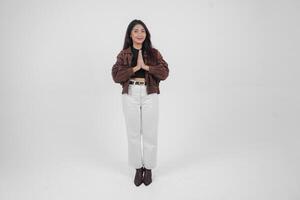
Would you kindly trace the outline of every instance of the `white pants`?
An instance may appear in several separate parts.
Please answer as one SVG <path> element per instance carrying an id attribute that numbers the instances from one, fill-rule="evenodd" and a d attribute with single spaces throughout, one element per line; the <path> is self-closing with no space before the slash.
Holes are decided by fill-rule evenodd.
<path id="1" fill-rule="evenodd" d="M 153 93 L 148 95 L 146 89 L 146 85 L 141 85 L 129 84 L 128 94 L 122 94 L 122 99 L 123 111 L 125 118 L 127 132 L 128 144 L 128 162 L 130 166 L 136 168 L 140 168 L 143 166 L 148 169 L 152 169 L 156 167 L 157 161 L 157 139 L 159 110 L 158 93 Z"/>

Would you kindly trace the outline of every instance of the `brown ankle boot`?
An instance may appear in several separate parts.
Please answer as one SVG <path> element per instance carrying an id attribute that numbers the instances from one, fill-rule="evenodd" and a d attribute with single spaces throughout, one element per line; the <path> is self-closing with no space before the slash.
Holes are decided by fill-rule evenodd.
<path id="1" fill-rule="evenodd" d="M 135 173 L 134 183 L 136 186 L 140 186 L 143 182 L 143 168 L 139 168 L 137 169 L 136 170 L 136 175 Z"/>
<path id="2" fill-rule="evenodd" d="M 144 168 L 144 177 L 143 182 L 146 186 L 149 185 L 152 181 L 152 174 L 151 169 Z"/>

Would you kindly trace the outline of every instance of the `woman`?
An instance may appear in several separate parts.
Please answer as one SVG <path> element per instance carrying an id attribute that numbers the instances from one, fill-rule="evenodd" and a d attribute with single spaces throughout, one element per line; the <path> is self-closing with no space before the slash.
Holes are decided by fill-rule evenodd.
<path id="1" fill-rule="evenodd" d="M 117 60 L 112 69 L 112 75 L 114 82 L 122 85 L 122 101 L 123 111 L 125 118 L 128 142 L 128 161 L 130 166 L 136 169 L 134 180 L 134 184 L 138 186 L 142 184 L 149 185 L 152 181 L 152 174 L 151 169 L 155 168 L 157 164 L 157 142 L 158 120 L 158 94 L 160 94 L 159 85 L 160 81 L 164 80 L 168 77 L 169 73 L 168 65 L 158 50 L 152 47 L 150 37 L 150 33 L 145 24 L 140 20 L 133 20 L 127 27 L 123 48 L 117 56 Z"/>

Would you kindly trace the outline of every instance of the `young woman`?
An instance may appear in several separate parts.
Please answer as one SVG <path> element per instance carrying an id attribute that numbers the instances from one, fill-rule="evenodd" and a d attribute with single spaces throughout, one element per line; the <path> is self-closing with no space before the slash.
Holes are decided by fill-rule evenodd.
<path id="1" fill-rule="evenodd" d="M 128 161 L 130 166 L 136 169 L 134 180 L 135 185 L 138 186 L 142 184 L 149 185 L 152 181 L 152 174 L 151 169 L 155 168 L 157 164 L 157 140 L 159 109 L 158 93 L 160 95 L 159 85 L 160 81 L 166 79 L 169 74 L 168 64 L 163 58 L 161 54 L 157 49 L 153 48 L 150 39 L 151 35 L 145 24 L 140 20 L 133 20 L 127 27 L 123 48 L 117 56 L 116 62 L 112 68 L 112 77 L 114 82 L 122 85 L 122 101 L 123 111 L 125 118 L 128 142 Z"/>

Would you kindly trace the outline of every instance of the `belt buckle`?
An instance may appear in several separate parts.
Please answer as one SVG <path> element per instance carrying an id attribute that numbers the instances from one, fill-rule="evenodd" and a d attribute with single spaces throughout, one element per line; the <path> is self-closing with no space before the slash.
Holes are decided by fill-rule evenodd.
<path id="1" fill-rule="evenodd" d="M 135 85 L 145 85 L 145 82 L 136 81 L 134 80 L 129 80 Z"/>

